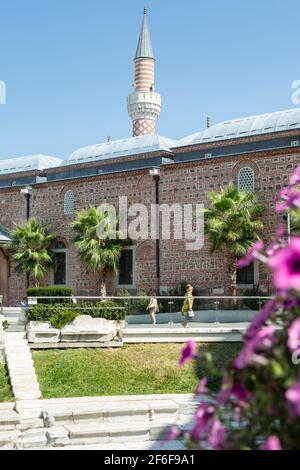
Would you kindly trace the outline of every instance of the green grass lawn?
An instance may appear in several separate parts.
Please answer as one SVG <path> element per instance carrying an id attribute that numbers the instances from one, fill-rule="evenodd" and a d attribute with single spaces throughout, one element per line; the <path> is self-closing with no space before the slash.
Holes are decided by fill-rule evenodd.
<path id="1" fill-rule="evenodd" d="M 175 393 L 192 393 L 199 381 L 200 376 L 206 375 L 207 369 L 204 365 L 199 364 L 196 371 L 195 365 L 191 363 L 187 364 L 183 369 L 178 369 L 177 365 L 183 345 L 179 344 L 139 344 L 137 345 L 127 345 L 119 349 L 77 349 L 33 351 L 33 357 L 43 397 L 47 398 L 113 395 L 154 394 Z M 219 369 L 230 363 L 241 347 L 239 343 L 213 343 L 198 346 L 212 354 Z M 209 380 L 215 389 L 219 382 L 219 376 L 212 376 Z"/>
<path id="2" fill-rule="evenodd" d="M 0 363 L 0 402 L 13 401 L 13 397 L 11 388 L 9 382 L 6 369 L 4 365 Z"/>

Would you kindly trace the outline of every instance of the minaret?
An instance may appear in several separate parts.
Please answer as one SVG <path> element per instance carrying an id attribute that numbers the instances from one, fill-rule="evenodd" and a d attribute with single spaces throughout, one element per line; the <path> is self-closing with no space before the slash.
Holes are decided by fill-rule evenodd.
<path id="1" fill-rule="evenodd" d="M 128 112 L 133 122 L 133 136 L 137 136 L 156 133 L 156 120 L 160 113 L 161 107 L 161 95 L 155 92 L 155 81 L 154 74 L 155 61 L 152 48 L 150 35 L 147 20 L 147 10 L 145 6 L 143 21 L 136 53 L 134 61 L 135 63 L 135 77 L 133 86 L 135 90 L 127 97 Z"/>

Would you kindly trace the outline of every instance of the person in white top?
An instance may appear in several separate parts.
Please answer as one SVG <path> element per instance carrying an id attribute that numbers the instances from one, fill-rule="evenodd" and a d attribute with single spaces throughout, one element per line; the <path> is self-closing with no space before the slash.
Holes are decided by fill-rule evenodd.
<path id="1" fill-rule="evenodd" d="M 149 312 L 152 322 L 153 325 L 157 324 L 156 323 L 156 313 L 160 312 L 159 311 L 158 303 L 156 298 L 154 297 L 153 292 L 154 291 L 150 291 L 149 296 L 150 294 L 150 298 L 149 303 L 147 309 Z"/>

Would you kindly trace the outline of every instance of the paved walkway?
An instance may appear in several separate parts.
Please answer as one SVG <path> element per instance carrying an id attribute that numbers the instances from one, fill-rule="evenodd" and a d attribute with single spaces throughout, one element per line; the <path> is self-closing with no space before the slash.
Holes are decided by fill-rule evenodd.
<path id="1" fill-rule="evenodd" d="M 24 332 L 4 332 L 4 345 L 7 365 L 13 392 L 16 400 L 28 400 L 39 399 L 41 395 L 30 350 Z"/>

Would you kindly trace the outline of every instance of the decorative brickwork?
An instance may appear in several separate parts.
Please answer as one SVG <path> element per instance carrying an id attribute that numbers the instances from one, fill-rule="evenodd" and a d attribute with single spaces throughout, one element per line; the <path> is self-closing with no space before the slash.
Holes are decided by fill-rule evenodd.
<path id="1" fill-rule="evenodd" d="M 156 124 L 154 120 L 146 119 L 138 119 L 133 122 L 133 135 L 136 136 L 142 135 L 155 134 L 156 128 Z"/>

